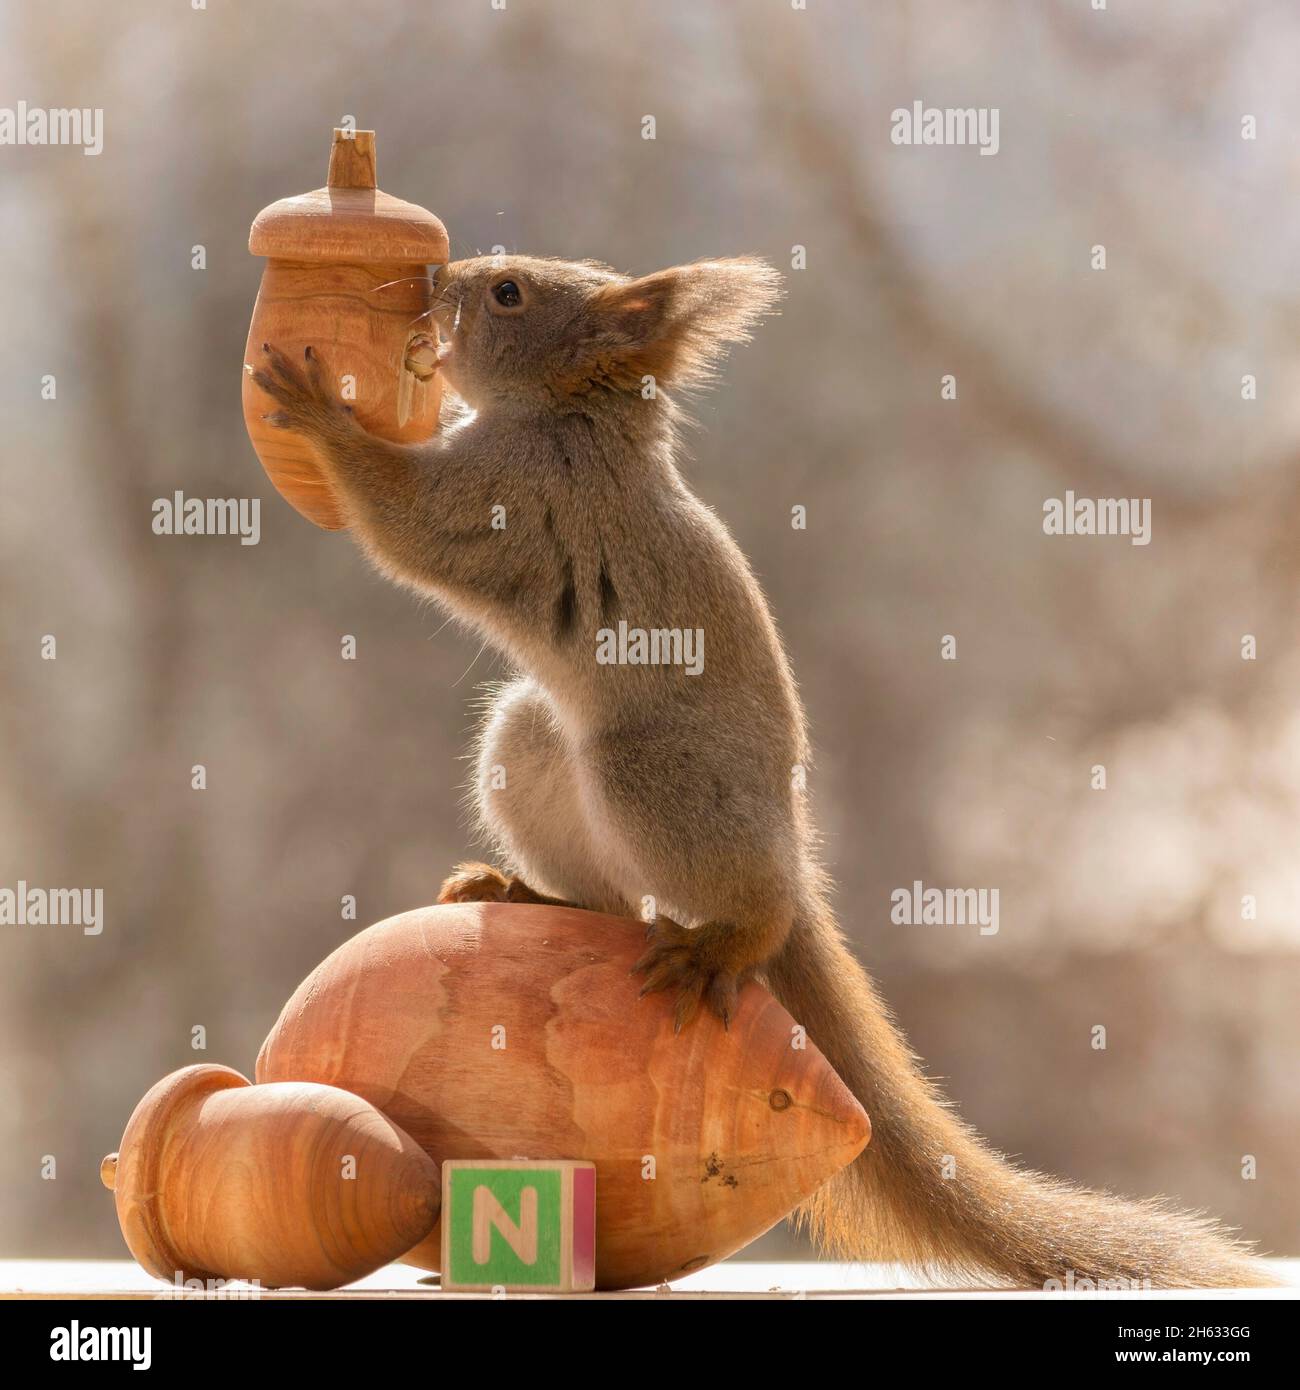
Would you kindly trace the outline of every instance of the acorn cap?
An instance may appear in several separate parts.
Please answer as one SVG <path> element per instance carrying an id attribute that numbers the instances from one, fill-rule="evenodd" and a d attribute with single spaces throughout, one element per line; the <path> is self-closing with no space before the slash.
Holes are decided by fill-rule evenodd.
<path id="1" fill-rule="evenodd" d="M 250 229 L 249 248 L 253 255 L 289 260 L 379 263 L 396 262 L 442 265 L 448 258 L 447 231 L 440 220 L 425 209 L 378 191 L 376 181 L 375 132 L 362 129 L 351 134 L 335 127 L 326 187 L 273 203 L 259 212 Z"/>
<path id="2" fill-rule="evenodd" d="M 103 1185 L 113 1191 L 120 1226 L 130 1252 L 144 1268 L 162 1280 L 171 1281 L 176 1271 L 187 1269 L 187 1262 L 170 1229 L 161 1199 L 168 1144 L 188 1113 L 215 1091 L 250 1086 L 248 1079 L 234 1069 L 217 1064 L 195 1064 L 167 1075 L 146 1093 L 130 1117 L 118 1151 L 101 1161 L 100 1174 Z M 213 1271 L 197 1271 L 190 1266 L 189 1272 L 205 1278 L 215 1275 Z"/>

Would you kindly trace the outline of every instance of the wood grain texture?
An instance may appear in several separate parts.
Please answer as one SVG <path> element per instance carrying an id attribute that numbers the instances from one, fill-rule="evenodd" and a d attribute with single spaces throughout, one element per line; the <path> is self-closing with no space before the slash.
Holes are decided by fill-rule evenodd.
<path id="1" fill-rule="evenodd" d="M 268 341 L 297 359 L 309 345 L 318 350 L 335 380 L 351 377 L 354 395 L 348 398 L 363 426 L 383 438 L 411 444 L 429 439 L 437 428 L 442 380 L 427 362 L 415 373 L 406 367 L 408 345 L 431 333 L 428 265 L 445 263 L 449 250 L 445 228 L 433 214 L 375 189 L 375 133 L 359 130 L 352 139 L 335 129 L 328 186 L 272 204 L 257 215 L 250 232 L 250 252 L 268 258 L 254 309 L 244 356 L 243 412 L 250 439 L 269 477 L 288 502 L 322 529 L 341 529 L 348 523 L 312 445 L 298 435 L 269 427 L 262 417 L 276 407 L 252 382 L 246 369 L 260 365 L 262 344 Z"/>
<path id="2" fill-rule="evenodd" d="M 255 1086 L 231 1068 L 199 1064 L 168 1075 L 143 1098 L 128 1122 L 118 1154 L 105 1160 L 100 1176 L 113 1188 L 119 1222 L 130 1251 L 148 1272 L 166 1281 L 254 1279 L 269 1287 L 331 1288 L 353 1281 L 393 1260 L 432 1229 L 440 1208 L 441 1177 L 437 1165 L 389 1119 L 355 1094 L 308 1082 Z"/>
<path id="3" fill-rule="evenodd" d="M 422 266 L 394 262 L 363 264 L 298 263 L 273 259 L 264 271 L 245 349 L 245 364 L 260 365 L 262 344 L 269 341 L 299 361 L 307 345 L 319 351 L 333 378 L 353 377 L 356 397 L 350 401 L 360 423 L 373 433 L 398 442 L 417 443 L 429 438 L 437 428 L 441 391 L 441 376 L 416 377 L 404 367 L 407 344 L 428 331 L 429 289 Z M 244 371 L 242 394 L 245 424 L 260 461 L 279 492 L 302 514 L 324 529 L 341 530 L 348 523 L 312 445 L 302 435 L 269 426 L 262 417 L 276 407 Z M 402 419 L 403 394 L 408 414 Z"/>
<path id="4" fill-rule="evenodd" d="M 347 131 L 341 128 L 334 128 L 326 184 L 331 188 L 377 189 L 377 153 L 374 130 Z"/>
<path id="5" fill-rule="evenodd" d="M 325 187 L 278 201 L 259 212 L 250 229 L 249 248 L 253 255 L 302 261 L 370 261 L 397 260 L 415 265 L 444 264 L 448 254 L 447 234 L 440 220 L 424 209 L 377 190 Z"/>
<path id="6" fill-rule="evenodd" d="M 449 253 L 447 232 L 441 220 L 422 207 L 394 197 L 377 189 L 377 145 L 374 131 L 359 130 L 351 134 L 334 128 L 325 187 L 277 201 L 260 211 L 250 230 L 249 250 L 253 255 L 299 261 L 396 261 L 423 265 L 444 263 Z"/>
<path id="7" fill-rule="evenodd" d="M 639 982 L 628 973 L 643 948 L 644 927 L 636 922 L 565 908 L 518 904 L 468 904 L 422 908 L 371 927 L 340 947 L 298 988 L 262 1047 L 255 1072 L 260 1082 L 305 1078 L 356 1091 L 381 1109 L 434 1158 L 585 1158 L 597 1170 L 596 1287 L 609 1290 L 671 1280 L 724 1258 L 768 1229 L 862 1150 L 871 1133 L 867 1116 L 811 1042 L 799 1049 L 796 1024 L 764 988 L 749 983 L 729 1031 L 714 1017 L 703 1014 L 679 1036 L 673 1033 L 671 1000 L 661 994 L 638 999 Z M 440 1268 L 439 1229 L 405 1258 L 427 1269 Z"/>

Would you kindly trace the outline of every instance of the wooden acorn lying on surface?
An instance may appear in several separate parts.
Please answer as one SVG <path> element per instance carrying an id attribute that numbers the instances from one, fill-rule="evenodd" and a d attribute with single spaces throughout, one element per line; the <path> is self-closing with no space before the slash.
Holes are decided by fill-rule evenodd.
<path id="1" fill-rule="evenodd" d="M 292 996 L 259 1052 L 254 1087 L 226 1067 L 191 1067 L 160 1081 L 131 1116 L 116 1163 L 104 1160 L 126 1240 L 136 1258 L 158 1277 L 255 1278 L 265 1285 L 338 1286 L 397 1258 L 434 1271 L 442 1266 L 436 1173 L 444 1160 L 588 1159 L 595 1167 L 595 1286 L 624 1289 L 674 1279 L 726 1257 L 771 1227 L 862 1151 L 871 1131 L 865 1112 L 785 1010 L 757 983 L 746 984 L 729 1030 L 710 1015 L 677 1035 L 668 996 L 641 998 L 630 968 L 644 948 L 642 924 L 574 909 L 526 904 L 465 904 L 414 910 L 364 930 L 329 955 Z"/>
<path id="2" fill-rule="evenodd" d="M 119 1150 L 101 1163 L 101 1178 L 114 1192 L 120 1225 L 131 1253 L 152 1274 L 167 1281 L 249 1279 L 270 1286 L 336 1287 L 396 1258 L 429 1233 L 440 1212 L 440 1174 L 437 1164 L 378 1110 L 352 1093 L 308 1082 L 254 1086 L 237 1071 L 218 1065 L 195 1065 L 170 1074 L 150 1090 L 131 1115 Z"/>

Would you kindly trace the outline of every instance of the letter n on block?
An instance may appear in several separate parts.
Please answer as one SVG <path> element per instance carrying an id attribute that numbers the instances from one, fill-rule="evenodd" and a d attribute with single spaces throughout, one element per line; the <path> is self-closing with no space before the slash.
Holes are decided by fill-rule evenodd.
<path id="1" fill-rule="evenodd" d="M 442 1289 L 452 1291 L 481 1291 L 500 1287 L 523 1292 L 585 1292 L 595 1288 L 595 1168 L 592 1162 L 569 1160 L 484 1160 L 444 1160 L 442 1171 Z"/>

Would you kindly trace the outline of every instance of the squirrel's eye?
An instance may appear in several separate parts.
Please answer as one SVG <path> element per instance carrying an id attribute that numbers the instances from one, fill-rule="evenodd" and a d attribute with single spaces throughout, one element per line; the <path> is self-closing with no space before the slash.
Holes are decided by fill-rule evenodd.
<path id="1" fill-rule="evenodd" d="M 518 286 L 514 281 L 507 280 L 495 286 L 492 292 L 495 299 L 501 306 L 509 308 L 518 307 L 522 302 L 522 296 Z"/>

